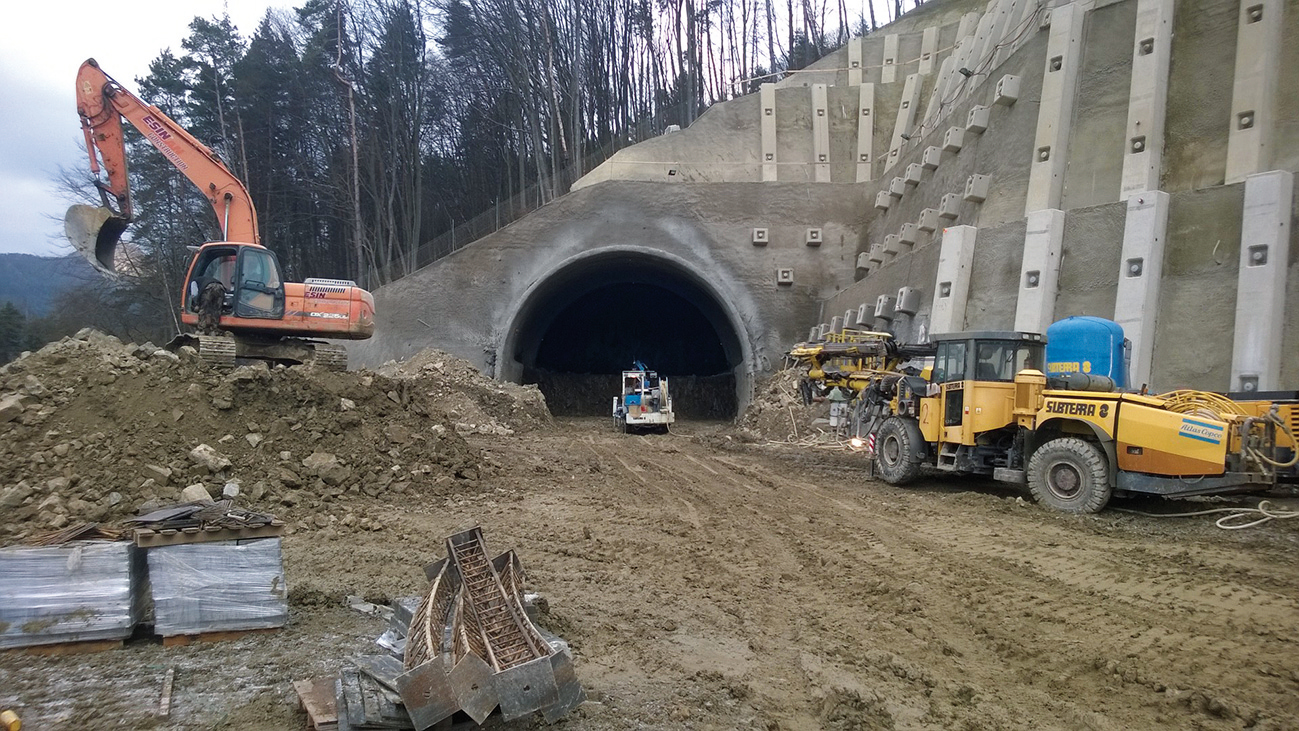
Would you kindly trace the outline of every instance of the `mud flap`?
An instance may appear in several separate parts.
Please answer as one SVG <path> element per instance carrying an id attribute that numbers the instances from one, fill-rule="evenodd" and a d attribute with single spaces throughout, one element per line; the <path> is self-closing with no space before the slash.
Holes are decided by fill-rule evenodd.
<path id="1" fill-rule="evenodd" d="M 118 215 L 108 208 L 78 204 L 71 206 L 66 213 L 64 221 L 65 235 L 74 248 L 98 271 L 110 276 L 118 276 L 115 266 L 115 253 L 120 237 L 130 223 L 130 219 Z"/>

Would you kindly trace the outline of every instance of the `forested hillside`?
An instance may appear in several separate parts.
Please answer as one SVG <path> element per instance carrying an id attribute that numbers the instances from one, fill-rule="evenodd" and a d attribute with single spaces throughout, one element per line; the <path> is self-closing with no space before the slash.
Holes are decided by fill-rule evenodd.
<path id="1" fill-rule="evenodd" d="M 0 303 L 9 302 L 28 316 L 39 317 L 48 313 L 58 294 L 95 281 L 99 278 L 87 263 L 76 254 L 59 257 L 42 257 L 28 254 L 12 253 L 0 253 Z"/>
<path id="2" fill-rule="evenodd" d="M 310 0 L 292 12 L 271 10 L 250 34 L 225 18 L 195 18 L 180 50 L 162 50 L 143 79 L 119 79 L 215 149 L 249 188 L 259 215 L 263 242 L 277 252 L 290 277 L 348 277 L 373 290 L 565 193 L 571 182 L 618 149 L 692 120 L 712 102 L 755 90 L 757 84 L 809 63 L 833 48 L 904 10 L 901 1 L 889 3 L 889 17 L 876 17 L 870 2 L 850 10 L 842 0 L 597 0 Z M 172 166 L 131 130 L 131 169 L 137 219 L 126 235 L 139 249 L 142 293 L 130 299 L 136 315 L 164 328 L 189 256 L 184 247 L 219 236 L 210 206 Z M 85 185 L 88 201 L 99 198 Z"/>

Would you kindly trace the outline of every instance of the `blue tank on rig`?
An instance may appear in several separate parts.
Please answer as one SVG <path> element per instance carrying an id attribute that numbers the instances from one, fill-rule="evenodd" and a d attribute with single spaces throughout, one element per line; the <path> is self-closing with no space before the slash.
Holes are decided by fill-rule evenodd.
<path id="1" fill-rule="evenodd" d="M 1053 323 L 1047 330 L 1046 362 L 1048 378 L 1068 378 L 1070 374 L 1081 374 L 1108 377 L 1118 389 L 1128 388 L 1125 340 L 1122 327 L 1113 321 L 1091 316 L 1074 316 Z"/>

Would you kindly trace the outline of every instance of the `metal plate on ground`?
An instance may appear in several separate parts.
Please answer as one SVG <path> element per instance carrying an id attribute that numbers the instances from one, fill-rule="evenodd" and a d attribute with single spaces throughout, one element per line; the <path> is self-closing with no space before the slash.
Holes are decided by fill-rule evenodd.
<path id="1" fill-rule="evenodd" d="M 509 721 L 526 716 L 556 703 L 559 697 L 550 657 L 542 657 L 497 673 L 493 680 L 504 720 Z"/>
<path id="2" fill-rule="evenodd" d="M 364 729 L 412 729 L 413 725 L 399 695 L 384 686 L 365 672 L 351 668 L 345 668 L 340 673 L 340 691 L 337 712 L 339 723 L 358 731 Z"/>
<path id="3" fill-rule="evenodd" d="M 390 655 L 366 655 L 352 658 L 352 662 L 362 671 L 389 689 L 399 692 L 400 688 L 397 683 L 397 679 L 403 672 L 402 663 Z"/>
<path id="4" fill-rule="evenodd" d="M 341 676 L 334 681 L 336 716 L 338 731 L 353 731 L 352 727 L 349 721 L 347 711 L 347 700 L 343 688 L 343 684 Z"/>
<path id="5" fill-rule="evenodd" d="M 422 600 L 422 597 L 402 597 L 394 600 L 391 605 L 393 609 L 393 615 L 390 621 L 391 626 L 403 636 L 405 636 Z"/>
<path id="6" fill-rule="evenodd" d="M 445 671 L 442 657 L 437 657 L 418 666 L 398 676 L 396 681 L 406 709 L 417 729 L 426 729 L 451 716 L 460 707 Z"/>
<path id="7" fill-rule="evenodd" d="M 581 705 L 585 700 L 584 691 L 576 676 L 571 657 L 565 652 L 557 652 L 549 657 L 553 672 L 553 677 L 558 693 L 556 702 L 542 709 L 544 717 L 547 723 L 552 723 Z"/>
<path id="8" fill-rule="evenodd" d="M 493 673 L 490 667 L 483 659 L 473 654 L 469 654 L 459 661 L 448 676 L 455 698 L 461 709 L 477 723 L 481 724 L 499 703 L 492 679 Z"/>

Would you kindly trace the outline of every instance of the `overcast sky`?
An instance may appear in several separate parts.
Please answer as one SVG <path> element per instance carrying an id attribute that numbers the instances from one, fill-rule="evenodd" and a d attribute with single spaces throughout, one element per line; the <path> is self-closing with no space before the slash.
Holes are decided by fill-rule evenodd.
<path id="1" fill-rule="evenodd" d="M 62 235 L 62 216 L 69 203 L 56 189 L 54 182 L 60 165 L 80 169 L 89 165 L 80 147 L 82 139 L 73 93 L 76 71 L 85 59 L 95 57 L 105 71 L 136 92 L 135 78 L 145 76 L 149 64 L 165 47 L 181 53 L 180 41 L 188 35 L 188 24 L 197 15 L 208 17 L 227 11 L 243 36 L 251 36 L 268 7 L 291 8 L 296 3 L 276 0 L 194 0 L 178 3 L 136 0 L 24 0 L 9 3 L 0 24 L 0 91 L 5 99 L 0 119 L 0 252 L 20 252 L 49 255 L 71 252 Z"/>

